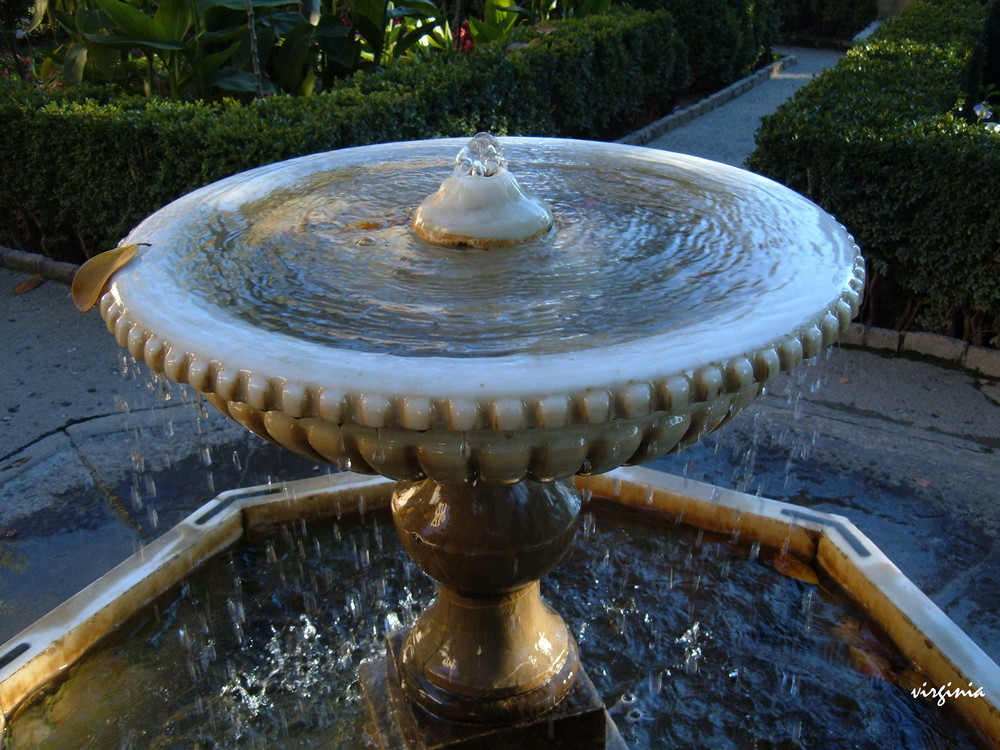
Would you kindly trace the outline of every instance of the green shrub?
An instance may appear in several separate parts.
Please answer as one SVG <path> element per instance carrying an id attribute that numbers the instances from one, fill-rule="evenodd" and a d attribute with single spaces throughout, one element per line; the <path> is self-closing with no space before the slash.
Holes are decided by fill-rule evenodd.
<path id="1" fill-rule="evenodd" d="M 14 81 L 0 81 L 0 132 L 4 132 L 5 158 L 0 161 L 0 243 L 77 262 L 116 243 L 137 222 L 157 208 L 196 187 L 246 169 L 295 156 L 361 144 L 468 134 L 483 130 L 504 133 L 597 137 L 612 136 L 640 120 L 652 103 L 674 99 L 688 78 L 681 45 L 668 14 L 634 11 L 553 23 L 555 31 L 534 43 L 510 50 L 501 45 L 483 45 L 467 55 L 455 52 L 390 65 L 381 73 L 360 73 L 313 97 L 276 96 L 248 102 L 187 103 L 136 97 L 113 99 L 105 90 L 80 87 L 50 94 Z"/>
<path id="2" fill-rule="evenodd" d="M 704 0 L 694 3 L 689 0 L 630 0 L 631 6 L 649 9 L 665 9 L 673 16 L 679 33 L 687 49 L 688 60 L 694 77 L 692 88 L 699 91 L 708 90 L 726 85 L 749 73 L 763 60 L 767 60 L 777 29 L 777 14 L 773 0 L 750 1 L 746 0 Z"/>
<path id="3" fill-rule="evenodd" d="M 819 39 L 845 41 L 850 39 L 877 19 L 877 0 L 778 0 L 779 29 L 782 35 L 794 37 L 810 37 Z"/>
<path id="4" fill-rule="evenodd" d="M 916 0 L 897 19 L 885 25 L 870 43 L 853 50 L 840 64 L 804 88 L 762 124 L 749 166 L 811 197 L 846 224 L 865 252 L 871 274 L 865 314 L 867 322 L 900 327 L 915 325 L 982 343 L 998 339 L 1000 320 L 1000 132 L 959 117 L 969 59 L 982 27 L 983 6 L 975 0 Z"/>

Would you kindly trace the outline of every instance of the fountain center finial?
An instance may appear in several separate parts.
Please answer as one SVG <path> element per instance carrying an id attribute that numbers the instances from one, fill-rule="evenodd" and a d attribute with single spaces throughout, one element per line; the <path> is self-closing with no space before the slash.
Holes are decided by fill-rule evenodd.
<path id="1" fill-rule="evenodd" d="M 507 169 L 507 164 L 500 141 L 489 133 L 481 132 L 472 138 L 456 155 L 454 176 L 474 176 L 491 177 Z"/>
<path id="2" fill-rule="evenodd" d="M 414 214 L 411 227 L 420 238 L 437 245 L 466 246 L 487 249 L 529 242 L 547 233 L 553 225 L 553 214 L 539 198 L 522 188 L 508 168 L 500 142 L 489 133 L 478 133 L 457 154 L 452 175 L 445 180 L 436 192 L 423 201 Z"/>

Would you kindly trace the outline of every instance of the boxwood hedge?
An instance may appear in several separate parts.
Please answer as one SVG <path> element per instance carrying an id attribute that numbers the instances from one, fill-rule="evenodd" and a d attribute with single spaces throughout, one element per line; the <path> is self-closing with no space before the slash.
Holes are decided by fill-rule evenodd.
<path id="1" fill-rule="evenodd" d="M 368 143 L 468 134 L 485 129 L 498 133 L 611 139 L 666 111 L 670 104 L 693 89 L 727 84 L 768 59 L 775 26 L 774 0 L 711 0 L 711 7 L 694 7 L 680 0 L 639 0 L 650 8 L 619 8 L 610 14 L 553 23 L 551 34 L 523 26 L 502 43 L 478 46 L 471 54 L 444 53 L 393 64 L 381 72 L 358 74 L 316 97 L 277 96 L 252 102 L 178 103 L 137 98 L 116 98 L 106 90 L 78 87 L 50 93 L 10 80 L 0 80 L 0 127 L 7 150 L 0 162 L 0 243 L 75 262 L 111 246 L 143 216 L 197 186 L 258 165 L 308 153 Z"/>
<path id="2" fill-rule="evenodd" d="M 969 78 L 968 67 L 983 32 L 984 6 L 976 0 L 916 0 L 897 17 L 883 26 L 870 42 L 851 51 L 840 64 L 809 84 L 762 123 L 748 166 L 809 196 L 843 221 L 860 243 L 869 263 L 869 292 L 863 316 L 867 323 L 905 328 L 916 326 L 983 344 L 1000 340 L 1000 131 L 960 116 Z"/>
<path id="3" fill-rule="evenodd" d="M 780 33 L 783 37 L 812 39 L 818 41 L 841 42 L 851 39 L 875 20 L 878 15 L 878 0 L 777 0 Z"/>
<path id="4" fill-rule="evenodd" d="M 554 24 L 554 31 L 542 35 L 528 27 L 503 44 L 483 45 L 468 54 L 449 52 L 391 65 L 380 73 L 361 73 L 314 97 L 277 96 L 248 102 L 187 103 L 143 98 L 113 98 L 107 91 L 77 87 L 50 93 L 10 80 L 0 80 L 0 123 L 5 153 L 0 162 L 0 243 L 75 262 L 114 245 L 133 225 L 158 207 L 203 184 L 252 167 L 300 155 L 361 144 L 476 133 L 484 129 L 492 132 L 598 138 L 615 136 L 685 90 L 690 79 L 684 45 L 668 12 L 624 11 Z"/>

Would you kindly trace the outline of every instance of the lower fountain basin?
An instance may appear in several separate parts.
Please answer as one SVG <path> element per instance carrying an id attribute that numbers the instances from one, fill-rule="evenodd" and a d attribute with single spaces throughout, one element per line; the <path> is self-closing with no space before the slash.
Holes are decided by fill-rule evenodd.
<path id="1" fill-rule="evenodd" d="M 782 549 L 819 571 L 823 581 L 833 580 L 852 596 L 926 678 L 926 690 L 943 685 L 983 687 L 984 697 L 952 696 L 946 701 L 992 743 L 1000 739 L 1000 716 L 993 696 L 1000 694 L 1000 669 L 936 608 L 846 519 L 633 467 L 577 482 L 585 493 L 660 513 L 663 518 L 720 533 L 723 547 L 736 542 Z M 271 526 L 299 519 L 319 518 L 332 513 L 346 518 L 386 505 L 392 485 L 389 481 L 346 474 L 320 479 L 223 493 L 154 543 L 0 648 L 0 703 L 7 718 L 34 693 L 63 674 L 65 669 L 142 606 L 244 534 L 258 536 Z M 679 663 L 662 664 L 674 675 L 660 674 L 659 687 L 651 665 L 640 654 L 638 676 L 626 677 L 595 653 L 604 648 L 622 651 L 613 641 L 619 634 L 642 654 L 649 636 L 643 634 L 643 613 L 670 607 L 628 601 L 671 585 L 638 557 L 632 583 L 626 574 L 613 608 L 596 610 L 579 596 L 566 598 L 568 591 L 586 591 L 586 586 L 574 581 L 550 594 L 573 621 L 589 623 L 576 633 L 597 681 L 607 683 L 610 712 L 639 746 L 654 723 L 651 706 L 681 690 L 697 689 L 696 675 Z M 713 555 L 678 541 L 673 558 L 679 577 L 695 577 L 700 558 Z M 797 691 L 807 696 L 823 678 L 806 680 L 791 668 L 786 681 L 765 698 L 781 702 Z M 628 523 L 628 513 L 614 512 L 611 530 L 622 542 L 606 539 L 604 548 L 613 556 L 628 537 L 654 525 L 646 513 L 628 534 L 615 527 Z M 374 549 L 345 547 L 347 569 L 358 566 L 360 579 L 371 589 L 380 580 L 367 567 Z M 697 648 L 708 641 L 690 630 L 665 638 L 669 647 L 697 660 Z M 279 577 L 313 555 L 310 547 L 302 558 L 294 551 L 302 542 L 288 536 L 288 564 L 266 575 Z M 383 623 L 370 613 L 362 640 L 379 647 Z M 405 569 L 392 577 L 419 594 L 422 578 L 412 568 L 413 580 L 407 581 Z M 168 613 L 153 631 L 162 630 L 161 639 L 177 639 Z M 307 624 L 293 615 L 291 631 L 300 635 L 322 623 Z M 585 563 L 580 573 L 586 578 L 603 564 L 598 558 Z M 747 693 L 753 690 L 748 671 L 735 667 Z M 347 591 L 346 607 L 361 606 L 360 593 Z M 355 643 L 354 622 L 345 631 L 343 644 Z M 266 632 L 253 651 L 264 654 L 270 634 Z M 806 616 L 802 608 L 788 610 L 800 626 Z M 642 555 L 652 555 L 652 542 L 639 542 Z M 322 691 L 317 684 L 296 686 L 299 692 Z M 612 628 L 597 640 L 587 630 Z M 706 621 L 701 626 L 718 631 L 724 624 Z M 393 613 L 404 621 L 409 610 L 405 605 Z M 308 672 L 291 672 L 289 679 L 308 679 Z M 592 538 L 596 531 L 585 523 L 583 537 Z M 188 672 L 169 668 L 186 684 Z M 72 712 L 97 710 L 70 703 Z M 788 585 L 809 589 L 808 585 L 789 580 Z M 707 581 L 703 596 L 714 598 Z M 210 646 L 203 633 L 201 646 Z M 710 705 L 718 696 L 705 698 Z"/>

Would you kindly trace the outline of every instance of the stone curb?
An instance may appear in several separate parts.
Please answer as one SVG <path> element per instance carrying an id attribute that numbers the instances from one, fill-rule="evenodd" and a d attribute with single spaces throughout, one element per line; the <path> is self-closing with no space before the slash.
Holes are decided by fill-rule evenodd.
<path id="1" fill-rule="evenodd" d="M 22 251 L 0 246 L 0 266 L 14 270 L 35 274 L 64 283 L 70 284 L 79 266 L 72 263 L 57 261 L 38 254 Z"/>
<path id="2" fill-rule="evenodd" d="M 689 123 L 693 120 L 731 101 L 744 93 L 778 75 L 787 68 L 797 64 L 797 58 L 791 55 L 787 55 L 781 59 L 706 97 L 689 106 L 676 111 L 616 141 L 628 145 L 645 145 L 666 133 Z"/>
<path id="3" fill-rule="evenodd" d="M 909 331 L 905 332 L 866 326 L 853 322 L 849 329 L 841 337 L 841 344 L 873 351 L 883 351 L 892 355 L 916 355 L 940 361 L 988 378 L 1000 379 L 1000 350 L 970 344 L 963 341 L 939 334 Z"/>

